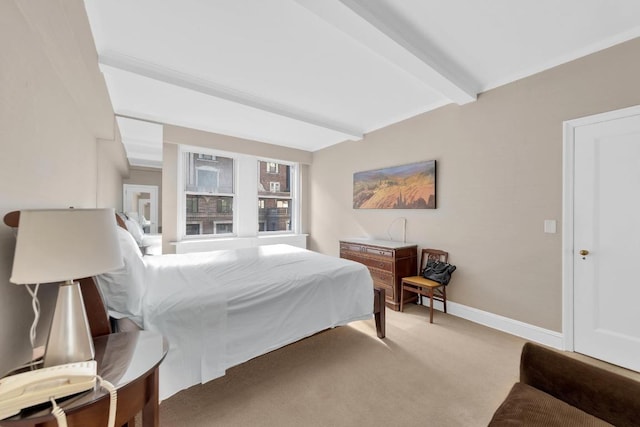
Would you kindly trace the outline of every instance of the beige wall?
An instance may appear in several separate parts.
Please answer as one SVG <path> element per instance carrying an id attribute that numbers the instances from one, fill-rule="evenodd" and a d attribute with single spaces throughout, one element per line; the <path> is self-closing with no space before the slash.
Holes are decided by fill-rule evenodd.
<path id="1" fill-rule="evenodd" d="M 122 191 L 123 176 L 127 174 L 129 168 L 124 147 L 121 142 L 120 137 L 115 140 L 108 140 L 98 139 L 97 144 L 98 177 L 97 188 L 97 207 L 114 207 L 117 211 L 121 211 L 123 202 Z"/>
<path id="2" fill-rule="evenodd" d="M 162 252 L 168 254 L 175 253 L 175 247 L 169 243 L 177 240 L 178 232 L 177 218 L 178 212 L 177 213 L 178 199 L 177 201 L 178 189 L 177 171 L 178 163 L 178 145 L 164 142 L 163 147 L 163 161 L 162 184 L 163 193 L 162 198 L 162 208 L 163 214 L 162 231 L 162 244 L 163 242 Z"/>
<path id="3" fill-rule="evenodd" d="M 450 252 L 450 260 L 459 267 L 447 292 L 451 301 L 555 331 L 561 331 L 562 124 L 565 120 L 640 104 L 640 38 L 482 94 L 477 102 L 462 106 L 450 105 L 368 134 L 362 141 L 343 143 L 314 153 L 311 171 L 311 248 L 337 256 L 339 238 L 358 236 L 387 237 L 387 228 L 396 217 L 407 217 L 407 240 L 425 247 L 441 248 Z M 437 210 L 352 210 L 352 179 L 355 172 L 431 159 L 437 160 Z M 544 219 L 558 220 L 558 234 L 543 234 Z M 394 227 L 396 241 L 402 238 L 399 229 Z"/>
<path id="4" fill-rule="evenodd" d="M 219 150 L 294 162 L 299 162 L 301 166 L 301 181 L 302 190 L 308 189 L 309 169 L 308 165 L 312 159 L 312 154 L 307 151 L 290 148 L 249 140 L 170 125 L 164 125 L 163 166 L 163 175 L 162 179 L 163 187 L 163 253 L 175 253 L 175 248 L 169 243 L 177 240 L 179 234 L 176 211 L 178 190 L 177 175 L 178 145 L 185 145 L 210 148 Z M 306 234 L 308 230 L 309 214 L 309 199 L 303 194 L 301 202 L 301 211 L 302 232 Z"/>
<path id="5" fill-rule="evenodd" d="M 165 143 L 171 143 L 205 147 L 232 152 L 257 156 L 262 156 L 275 159 L 308 164 L 312 162 L 312 154 L 307 151 L 296 149 L 239 138 L 171 125 L 164 125 L 163 134 Z"/>
<path id="6" fill-rule="evenodd" d="M 96 54 L 82 0 L 33 2 L 7 0 L 0 3 L 0 217 L 9 211 L 27 208 L 52 208 L 109 206 L 116 199 L 111 183 L 104 183 L 98 172 L 98 157 L 103 150 L 97 144 L 97 138 L 113 143 L 114 118 L 104 82 L 97 66 Z M 20 363 L 30 354 L 28 331 L 33 318 L 30 298 L 24 287 L 9 283 L 15 239 L 11 229 L 0 224 L 0 376 Z M 41 299 L 44 311 L 38 340 L 41 344 L 45 338 L 52 297 L 57 290 L 54 286 L 42 286 Z M 101 158 L 103 177 L 115 175 L 108 169 L 110 163 Z"/>

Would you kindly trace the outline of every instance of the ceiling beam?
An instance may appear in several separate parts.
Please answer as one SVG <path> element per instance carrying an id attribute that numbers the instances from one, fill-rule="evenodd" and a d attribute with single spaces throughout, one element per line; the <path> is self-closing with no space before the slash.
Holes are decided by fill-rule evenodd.
<path id="1" fill-rule="evenodd" d="M 477 84 L 461 69 L 449 60 L 433 46 L 398 20 L 389 14 L 375 9 L 375 3 L 359 0 L 296 0 L 296 2 L 380 56 L 394 64 L 446 98 L 458 104 L 465 104 L 477 100 Z"/>
<path id="2" fill-rule="evenodd" d="M 326 129 L 345 135 L 345 139 L 359 140 L 363 138 L 363 131 L 355 129 L 345 124 L 310 113 L 269 99 L 265 99 L 194 76 L 143 61 L 136 58 L 112 52 L 99 54 L 98 61 L 103 72 L 108 72 L 109 67 L 175 86 L 191 90 L 214 97 L 260 110 L 266 112 Z"/>

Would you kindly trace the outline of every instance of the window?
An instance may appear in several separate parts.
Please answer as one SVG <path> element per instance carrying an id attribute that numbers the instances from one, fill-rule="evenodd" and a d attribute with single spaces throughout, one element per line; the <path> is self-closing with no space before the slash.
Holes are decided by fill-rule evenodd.
<path id="1" fill-rule="evenodd" d="M 232 213 L 232 199 L 226 198 L 221 198 L 217 199 L 217 212 L 220 213 L 228 214 Z"/>
<path id="2" fill-rule="evenodd" d="M 186 235 L 198 235 L 200 234 L 201 224 L 197 223 L 189 223 L 187 224 L 186 225 Z"/>
<path id="3" fill-rule="evenodd" d="M 203 190 L 201 191 L 211 191 L 210 189 L 218 189 L 218 170 L 214 168 L 207 166 L 196 166 L 196 187 Z"/>
<path id="4" fill-rule="evenodd" d="M 234 159 L 232 158 L 192 152 L 183 152 L 183 171 L 185 206 L 185 235 L 204 235 L 227 234 L 233 233 L 234 174 Z"/>
<path id="5" fill-rule="evenodd" d="M 180 151 L 178 168 L 181 192 L 178 215 L 181 239 L 189 239 L 237 236 L 242 237 L 257 237 L 263 233 L 278 234 L 299 233 L 300 226 L 299 193 L 299 169 L 298 164 L 282 160 L 262 159 L 252 155 L 214 150 L 201 147 L 181 146 Z"/>
<path id="6" fill-rule="evenodd" d="M 274 173 L 274 174 L 278 173 L 279 166 L 278 163 L 272 162 L 264 162 L 267 174 L 268 173 Z"/>
<path id="7" fill-rule="evenodd" d="M 186 197 L 186 212 L 189 213 L 198 213 L 198 198 L 194 196 L 190 195 Z"/>
<path id="8" fill-rule="evenodd" d="M 216 234 L 225 234 L 232 233 L 233 231 L 231 222 L 216 222 L 215 224 Z"/>
<path id="9" fill-rule="evenodd" d="M 258 175 L 258 228 L 260 232 L 285 231 L 292 231 L 292 219 L 293 193 L 291 188 L 292 176 L 292 165 L 263 161 L 259 161 Z"/>

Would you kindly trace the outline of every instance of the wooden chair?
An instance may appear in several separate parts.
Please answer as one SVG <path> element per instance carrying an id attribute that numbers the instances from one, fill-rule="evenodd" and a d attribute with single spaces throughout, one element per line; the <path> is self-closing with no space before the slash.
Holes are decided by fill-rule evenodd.
<path id="1" fill-rule="evenodd" d="M 401 284 L 400 307 L 400 311 L 403 312 L 404 298 L 405 291 L 418 294 L 418 301 L 420 301 L 420 296 L 426 296 L 430 298 L 430 323 L 433 323 L 433 303 L 434 299 L 442 301 L 444 305 L 444 312 L 447 313 L 446 298 L 446 286 L 430 280 L 419 275 L 402 278 Z M 429 259 L 448 262 L 448 252 L 435 249 L 422 249 L 419 271 L 420 274 L 425 267 Z"/>

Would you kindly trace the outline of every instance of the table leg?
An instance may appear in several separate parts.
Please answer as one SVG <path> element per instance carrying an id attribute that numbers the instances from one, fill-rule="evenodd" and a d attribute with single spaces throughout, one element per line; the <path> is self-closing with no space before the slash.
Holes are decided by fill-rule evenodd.
<path id="1" fill-rule="evenodd" d="M 147 379 L 147 390 L 149 394 L 147 401 L 142 411 L 142 423 L 143 427 L 159 427 L 159 394 L 158 390 L 159 384 L 159 374 L 157 366 Z"/>

